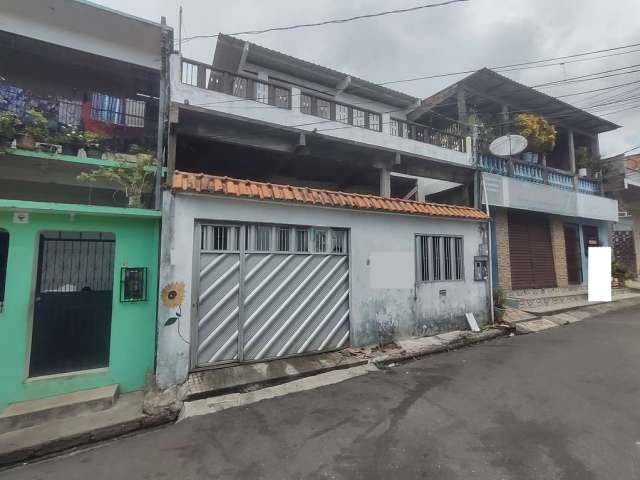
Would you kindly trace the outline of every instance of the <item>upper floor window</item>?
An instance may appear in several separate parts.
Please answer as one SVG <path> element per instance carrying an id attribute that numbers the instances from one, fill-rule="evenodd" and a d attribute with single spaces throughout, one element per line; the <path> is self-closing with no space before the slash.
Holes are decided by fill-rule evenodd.
<path id="1" fill-rule="evenodd" d="M 423 235 L 418 235 L 416 240 L 417 256 L 417 274 L 419 282 L 462 280 L 464 279 L 464 264 L 463 241 L 463 237 Z"/>

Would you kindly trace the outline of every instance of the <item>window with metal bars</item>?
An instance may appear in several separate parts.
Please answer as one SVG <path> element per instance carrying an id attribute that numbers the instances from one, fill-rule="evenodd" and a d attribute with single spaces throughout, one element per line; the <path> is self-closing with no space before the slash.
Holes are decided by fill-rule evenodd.
<path id="1" fill-rule="evenodd" d="M 271 228 L 272 227 L 268 226 L 259 225 L 255 227 L 255 251 L 270 251 L 270 246 Z"/>
<path id="2" fill-rule="evenodd" d="M 424 235 L 418 235 L 416 243 L 417 253 L 417 273 L 419 282 L 447 281 L 464 279 L 464 264 L 463 241 L 463 237 Z"/>
<path id="3" fill-rule="evenodd" d="M 343 230 L 331 230 L 332 244 L 332 253 L 346 253 L 346 232 Z"/>
<path id="4" fill-rule="evenodd" d="M 322 253 L 327 251 L 327 232 L 324 230 L 314 230 L 314 244 L 315 252 Z"/>
<path id="5" fill-rule="evenodd" d="M 128 267 L 123 267 L 121 270 L 121 278 L 120 301 L 124 303 L 133 302 L 142 302 L 147 300 L 147 268 L 143 267 L 134 268 Z"/>
<path id="6" fill-rule="evenodd" d="M 309 252 L 309 231 L 305 229 L 296 229 L 296 252 Z"/>
<path id="7" fill-rule="evenodd" d="M 202 227 L 201 249 L 206 250 L 225 251 L 229 249 L 231 243 L 229 238 L 230 236 L 231 226 L 216 226 L 206 225 Z"/>
<path id="8" fill-rule="evenodd" d="M 281 252 L 286 252 L 290 251 L 290 233 L 291 229 L 288 227 L 277 227 L 277 234 L 276 238 L 277 242 L 276 249 Z"/>

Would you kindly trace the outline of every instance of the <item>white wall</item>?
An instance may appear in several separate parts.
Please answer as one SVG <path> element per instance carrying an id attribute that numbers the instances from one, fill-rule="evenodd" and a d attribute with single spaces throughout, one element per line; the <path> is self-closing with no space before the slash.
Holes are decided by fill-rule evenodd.
<path id="1" fill-rule="evenodd" d="M 38 0 L 18 1 L 10 0 L 0 3 L 0 29 L 12 33 L 58 45 L 158 70 L 160 69 L 160 25 L 147 21 L 75 0 L 52 0 L 44 1 Z"/>
<path id="2" fill-rule="evenodd" d="M 218 111 L 227 114 L 283 126 L 294 127 L 302 131 L 313 131 L 317 129 L 320 134 L 335 138 L 401 152 L 450 162 L 455 164 L 468 166 L 472 164 L 470 154 L 455 151 L 417 141 L 394 136 L 384 132 L 377 132 L 362 128 L 350 126 L 338 122 L 326 121 L 320 118 L 302 113 L 299 109 L 299 88 L 293 88 L 293 109 L 283 109 L 213 91 L 184 84 L 181 81 L 181 60 L 179 55 L 171 55 L 171 101 L 177 104 L 184 104 L 186 100 L 190 105 Z M 383 123 L 389 121 L 386 114 L 382 119 Z M 375 111 L 385 111 L 380 108 Z"/>
<path id="3" fill-rule="evenodd" d="M 489 204 L 493 206 L 520 209 L 573 217 L 616 222 L 618 217 L 618 205 L 616 200 L 600 196 L 587 194 L 519 180 L 495 174 L 483 173 Z"/>
<path id="4" fill-rule="evenodd" d="M 194 248 L 194 227 L 196 219 L 254 222 L 348 228 L 350 232 L 351 298 L 351 344 L 364 345 L 377 343 L 380 323 L 392 324 L 398 338 L 464 327 L 464 312 L 474 312 L 481 323 L 487 321 L 487 284 L 474 281 L 473 261 L 482 241 L 481 222 L 350 210 L 202 195 L 165 192 L 164 201 L 165 218 L 162 235 L 160 287 L 173 282 L 185 282 L 187 294 L 179 326 L 182 339 L 178 334 L 177 325 L 163 327 L 164 322 L 172 313 L 159 304 L 157 368 L 158 381 L 162 386 L 183 382 L 189 370 L 190 314 L 192 267 Z M 415 285 L 415 234 L 437 234 L 460 235 L 464 237 L 464 281 L 445 281 Z"/>

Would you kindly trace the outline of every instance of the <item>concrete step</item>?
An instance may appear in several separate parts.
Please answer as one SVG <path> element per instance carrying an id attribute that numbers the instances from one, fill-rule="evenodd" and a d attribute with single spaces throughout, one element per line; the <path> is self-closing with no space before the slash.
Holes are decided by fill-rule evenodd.
<path id="1" fill-rule="evenodd" d="M 191 373 L 182 388 L 181 396 L 186 401 L 199 399 L 231 393 L 248 391 L 275 385 L 296 379 L 330 371 L 348 368 L 365 364 L 368 360 L 341 352 L 331 352 L 249 364 L 237 365 L 204 370 Z"/>
<path id="2" fill-rule="evenodd" d="M 89 412 L 95 412 L 105 410 L 111 407 L 115 404 L 118 394 L 118 385 L 109 385 L 109 386 L 76 392 L 42 399 L 20 402 L 9 405 L 0 415 L 0 433 L 4 433 L 39 425 L 54 420 L 75 416 Z"/>
<path id="3" fill-rule="evenodd" d="M 588 296 L 588 290 L 584 287 L 579 288 L 557 289 L 553 292 L 549 291 L 545 293 L 541 291 L 529 291 L 537 293 L 532 293 L 516 295 L 512 292 L 505 300 L 506 305 L 517 309 L 524 310 L 540 308 L 544 312 L 544 308 L 548 306 L 552 309 L 564 305 L 575 305 L 587 302 Z M 614 290 L 613 296 L 630 293 L 634 291 L 624 288 Z"/>
<path id="4" fill-rule="evenodd" d="M 7 466 L 34 458 L 48 455 L 86 444 L 104 440 L 125 434 L 139 429 L 158 425 L 169 422 L 173 418 L 161 417 L 149 417 L 142 413 L 143 392 L 135 392 L 120 396 L 113 407 L 99 412 L 86 412 L 66 418 L 50 420 L 41 424 L 5 433 L 0 435 L 0 466 Z"/>
<path id="5" fill-rule="evenodd" d="M 540 305 L 529 307 L 527 306 L 521 307 L 521 310 L 534 315 L 541 316 L 553 315 L 566 312 L 580 308 L 611 303 L 609 302 L 589 302 L 585 297 L 584 299 L 571 302 L 542 305 Z M 619 293 L 615 292 L 612 298 L 613 302 L 629 299 L 640 299 L 640 293 Z"/>

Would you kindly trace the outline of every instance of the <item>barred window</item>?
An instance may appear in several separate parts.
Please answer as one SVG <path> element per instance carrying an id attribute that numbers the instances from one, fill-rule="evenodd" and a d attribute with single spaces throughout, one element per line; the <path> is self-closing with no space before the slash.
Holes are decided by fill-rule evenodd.
<path id="1" fill-rule="evenodd" d="M 308 114 L 312 114 L 312 96 L 302 94 L 300 98 L 300 109 L 302 113 Z"/>
<path id="2" fill-rule="evenodd" d="M 221 251 L 228 250 L 230 242 L 229 241 L 230 231 L 231 227 L 227 226 L 217 226 L 206 225 L 202 227 L 201 249 L 206 250 L 214 250 Z"/>
<path id="3" fill-rule="evenodd" d="M 286 227 L 277 227 L 277 251 L 286 252 L 290 250 L 290 228 Z"/>
<path id="4" fill-rule="evenodd" d="M 417 269 L 418 281 L 422 282 L 460 280 L 464 280 L 464 267 L 463 238 L 459 237 L 445 236 L 418 235 L 416 240 L 417 256 Z"/>
<path id="5" fill-rule="evenodd" d="M 331 234 L 332 236 L 332 253 L 346 253 L 346 232 L 343 230 L 332 230 Z"/>
<path id="6" fill-rule="evenodd" d="M 363 127 L 365 126 L 365 112 L 361 110 L 354 108 L 353 109 L 353 124 L 354 126 Z"/>
<path id="7" fill-rule="evenodd" d="M 336 105 L 336 121 L 348 124 L 349 122 L 349 107 L 345 105 L 337 104 Z"/>
<path id="8" fill-rule="evenodd" d="M 325 100 L 319 99 L 317 99 L 317 116 L 321 118 L 328 119 L 332 118 L 331 117 L 331 106 L 330 102 Z"/>
<path id="9" fill-rule="evenodd" d="M 308 230 L 296 230 L 296 252 L 309 252 L 309 234 Z"/>
<path id="10" fill-rule="evenodd" d="M 327 248 L 327 232 L 324 230 L 314 230 L 314 236 L 315 252 L 319 253 L 326 252 Z"/>
<path id="11" fill-rule="evenodd" d="M 381 118 L 380 114 L 373 113 L 369 113 L 369 123 L 368 128 L 375 131 L 381 131 Z"/>
<path id="12" fill-rule="evenodd" d="M 270 251 L 270 244 L 271 226 L 256 226 L 255 231 L 256 235 L 255 236 L 256 239 L 255 244 L 255 251 Z"/>

